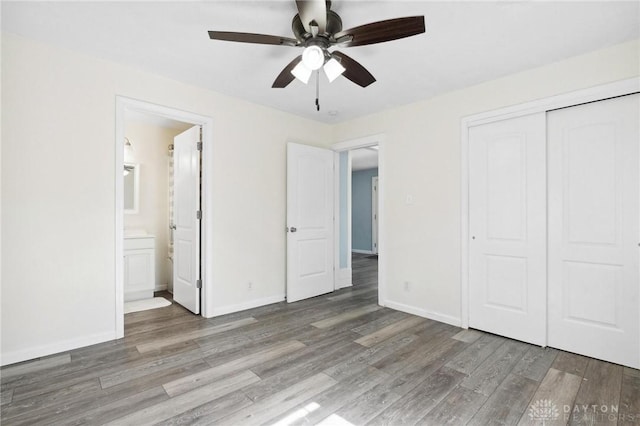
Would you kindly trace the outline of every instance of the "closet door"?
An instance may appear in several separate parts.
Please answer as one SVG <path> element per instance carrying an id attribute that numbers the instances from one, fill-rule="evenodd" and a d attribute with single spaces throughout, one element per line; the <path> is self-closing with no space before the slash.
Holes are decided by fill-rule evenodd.
<path id="1" fill-rule="evenodd" d="M 469 128 L 469 213 L 470 217 L 469 266 L 469 325 L 474 328 L 540 345 L 546 345 L 546 183 L 545 113 L 531 115 L 477 126 Z"/>
<path id="2" fill-rule="evenodd" d="M 550 346 L 637 368 L 640 364 L 639 274 L 638 245 L 640 241 L 639 180 L 639 139 L 640 95 L 632 95 L 554 111 L 548 113 L 549 183 L 549 272 L 548 337 Z"/>

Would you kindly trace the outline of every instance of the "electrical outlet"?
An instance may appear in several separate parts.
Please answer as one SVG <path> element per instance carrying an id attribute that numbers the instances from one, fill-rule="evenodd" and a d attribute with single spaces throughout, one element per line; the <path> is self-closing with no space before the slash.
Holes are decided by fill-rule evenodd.
<path id="1" fill-rule="evenodd" d="M 404 290 L 405 292 L 409 292 L 410 290 L 410 283 L 407 281 L 405 281 L 404 284 Z"/>

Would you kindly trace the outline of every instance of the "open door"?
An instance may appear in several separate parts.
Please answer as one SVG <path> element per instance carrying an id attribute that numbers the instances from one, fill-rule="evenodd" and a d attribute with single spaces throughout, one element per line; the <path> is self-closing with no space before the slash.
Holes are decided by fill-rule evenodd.
<path id="1" fill-rule="evenodd" d="M 196 314 L 200 314 L 200 289 L 201 285 L 200 270 L 200 222 L 201 218 L 200 201 L 200 164 L 201 130 L 200 126 L 195 126 L 174 137 L 174 215 L 172 227 L 174 234 L 174 240 L 173 297 L 176 302 Z"/>
<path id="2" fill-rule="evenodd" d="M 287 150 L 287 301 L 292 302 L 330 292 L 334 290 L 334 231 L 333 227 L 334 201 L 334 192 L 333 171 L 334 153 L 330 150 L 290 143 Z"/>

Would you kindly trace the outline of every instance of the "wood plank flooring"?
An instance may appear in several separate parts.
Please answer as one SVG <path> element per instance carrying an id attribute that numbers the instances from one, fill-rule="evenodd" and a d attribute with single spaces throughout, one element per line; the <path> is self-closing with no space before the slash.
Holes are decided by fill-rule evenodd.
<path id="1" fill-rule="evenodd" d="M 361 255 L 353 255 L 354 287 L 292 304 L 280 303 L 211 319 L 191 315 L 178 305 L 125 315 L 125 338 L 0 369 L 1 395 L 0 422 L 4 425 L 78 425 L 82 424 L 139 425 L 214 425 L 477 425 L 554 425 L 565 424 L 640 425 L 640 371 L 549 348 L 538 347 L 475 330 L 466 330 L 377 306 L 377 260 Z"/>

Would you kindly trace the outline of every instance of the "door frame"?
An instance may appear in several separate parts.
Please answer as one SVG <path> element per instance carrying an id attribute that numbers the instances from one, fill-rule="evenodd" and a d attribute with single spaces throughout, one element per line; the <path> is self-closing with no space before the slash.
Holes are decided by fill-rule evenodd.
<path id="1" fill-rule="evenodd" d="M 378 253 L 380 254 L 378 266 L 378 304 L 381 306 L 386 306 L 386 283 L 384 278 L 386 271 L 386 262 L 384 254 L 384 246 L 386 239 L 384 223 L 384 204 L 385 142 L 385 133 L 380 133 L 359 138 L 347 140 L 333 144 L 331 147 L 335 152 L 334 159 L 334 176 L 335 184 L 339 186 L 339 154 L 346 151 L 348 152 L 357 149 L 378 146 L 378 176 L 379 180 L 378 191 Z M 339 263 L 340 249 L 340 238 L 339 191 L 334 194 L 335 222 L 334 228 L 335 236 L 335 253 L 334 260 L 336 277 L 335 282 L 340 282 L 338 279 L 340 272 Z M 348 267 L 351 268 L 351 264 L 350 260 L 351 254 L 351 210 L 348 206 L 348 248 L 349 256 Z M 349 154 L 348 203 L 351 204 L 351 157 Z M 348 281 L 351 282 L 351 276 Z"/>
<path id="2" fill-rule="evenodd" d="M 379 176 L 375 176 L 371 178 L 372 200 L 371 220 L 372 220 L 372 254 L 378 254 L 378 233 L 379 229 L 378 224 L 378 209 L 379 205 L 378 200 Z"/>
<path id="3" fill-rule="evenodd" d="M 640 92 L 640 77 L 632 78 L 566 93 L 478 114 L 468 116 L 461 118 L 461 243 L 461 285 L 460 289 L 461 299 L 460 313 L 461 327 L 465 329 L 469 327 L 469 178 L 469 128 L 475 126 L 536 113 L 548 111 Z"/>
<path id="4" fill-rule="evenodd" d="M 352 286 L 352 260 L 350 255 L 352 244 L 352 157 L 351 150 L 344 150 L 334 153 L 334 239 L 336 240 L 334 258 L 334 290 Z M 346 176 L 346 213 L 345 228 L 347 249 L 349 253 L 347 257 L 347 263 L 345 268 L 340 268 L 341 232 L 342 227 L 341 214 L 341 185 L 342 181 L 341 176 L 341 161 L 340 157 L 342 153 L 347 153 L 347 167 L 345 171 Z"/>
<path id="5" fill-rule="evenodd" d="M 201 274 L 202 283 L 201 296 L 201 316 L 210 318 L 212 311 L 209 306 L 208 300 L 213 294 L 213 274 L 207 271 L 207 264 L 202 260 L 208 258 L 207 254 L 213 252 L 212 226 L 213 222 L 212 210 L 213 202 L 213 173 L 211 169 L 213 162 L 213 119 L 210 117 L 123 96 L 116 95 L 115 103 L 116 107 L 115 116 L 115 159 L 114 163 L 115 179 L 115 236 L 115 291 L 114 308 L 116 328 L 116 338 L 124 338 L 124 267 L 123 262 L 124 224 L 124 206 L 123 197 L 124 191 L 122 171 L 124 164 L 125 114 L 128 110 L 162 117 L 195 125 L 202 125 L 202 138 L 203 142 L 202 157 L 202 202 L 201 207 L 202 213 L 201 228 Z"/>

